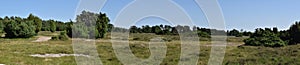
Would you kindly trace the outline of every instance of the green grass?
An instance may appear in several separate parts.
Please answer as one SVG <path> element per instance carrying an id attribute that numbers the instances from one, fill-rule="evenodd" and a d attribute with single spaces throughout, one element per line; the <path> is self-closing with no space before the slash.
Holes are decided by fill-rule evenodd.
<path id="1" fill-rule="evenodd" d="M 32 57 L 28 55 L 35 54 L 50 54 L 63 53 L 70 54 L 74 53 L 72 47 L 72 40 L 66 41 L 59 41 L 37 42 L 31 42 L 37 38 L 19 39 L 10 39 L 0 38 L 0 64 L 13 65 L 76 65 L 75 58 L 73 57 L 48 58 L 42 58 Z M 223 63 L 225 65 L 276 65 L 280 64 L 287 65 L 300 65 L 300 45 L 292 45 L 290 46 L 274 48 L 265 47 L 243 46 L 238 47 L 234 46 L 228 46 L 226 50 L 226 54 Z M 97 50 L 102 61 L 104 65 L 121 65 L 122 63 L 117 59 L 111 44 L 110 40 L 104 39 L 97 41 L 96 46 L 97 44 Z M 167 46 L 167 53 L 166 57 L 160 65 L 177 65 L 180 56 L 180 52 L 181 48 L 180 41 L 177 40 L 169 42 L 166 42 Z M 131 40 L 130 47 L 132 51 L 137 57 L 147 59 L 151 54 L 148 48 L 148 42 L 144 41 L 137 41 Z M 206 65 L 208 61 L 210 54 L 210 48 L 212 47 L 206 46 L 200 46 L 200 54 L 197 54 L 199 57 L 198 65 Z M 206 45 L 211 43 L 208 41 L 201 41 L 200 44 Z M 47 35 L 49 32 L 43 32 L 42 35 Z M 240 44 L 243 42 L 229 42 L 232 43 L 236 43 Z M 234 37 L 229 38 L 233 39 Z M 238 39 L 240 38 L 235 38 Z"/>
<path id="2" fill-rule="evenodd" d="M 236 48 L 227 51 L 227 54 L 225 58 L 224 64 L 233 65 L 246 65 L 244 64 L 253 65 L 261 64 L 274 65 L 299 65 L 300 63 L 300 45 L 290 45 L 292 46 L 280 47 L 276 48 L 264 47 L 259 47 L 247 46 L 243 46 Z"/>

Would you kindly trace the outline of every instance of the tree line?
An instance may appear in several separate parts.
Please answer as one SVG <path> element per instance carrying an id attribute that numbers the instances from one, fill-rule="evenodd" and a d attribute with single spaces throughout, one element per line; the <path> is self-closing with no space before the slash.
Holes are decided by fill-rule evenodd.
<path id="1" fill-rule="evenodd" d="M 6 33 L 5 36 L 5 37 L 12 38 L 28 38 L 36 35 L 37 33 L 37 32 L 41 31 L 42 25 L 42 20 L 38 17 L 31 14 L 26 18 L 16 17 L 15 16 L 9 17 L 7 16 L 3 18 L 0 18 L 0 32 L 2 33 Z"/>
<path id="2" fill-rule="evenodd" d="M 279 31 L 276 27 L 272 28 L 264 28 L 266 29 L 259 28 L 254 31 L 256 32 L 250 32 L 242 30 L 239 30 L 241 31 L 235 29 L 226 31 L 214 29 L 196 27 L 196 26 L 191 27 L 189 26 L 185 26 L 179 25 L 175 26 L 165 25 L 158 25 L 152 26 L 146 25 L 139 27 L 135 26 L 131 26 L 129 29 L 116 27 L 112 24 L 109 24 L 110 20 L 105 13 L 94 13 L 86 11 L 84 11 L 79 15 L 77 15 L 75 23 L 71 20 L 66 22 L 58 21 L 50 19 L 51 20 L 43 20 L 37 16 L 30 14 L 27 18 L 23 18 L 15 16 L 11 16 L 11 17 L 6 16 L 3 18 L 0 17 L 0 33 L 5 33 L 5 37 L 8 38 L 29 38 L 37 35 L 38 32 L 43 31 L 49 31 L 53 32 L 58 31 L 62 31 L 64 32 L 60 34 L 65 36 L 60 36 L 56 38 L 58 38 L 68 36 L 66 37 L 77 38 L 104 38 L 106 33 L 111 31 L 118 32 L 125 32 L 127 31 L 131 33 L 154 33 L 158 35 L 177 35 L 180 33 L 186 33 L 190 32 L 198 34 L 198 36 L 203 37 L 210 38 L 211 34 L 218 35 L 224 35 L 224 33 L 230 36 L 242 37 L 243 36 L 249 36 L 250 38 L 244 40 L 245 44 L 248 45 L 256 46 L 279 47 L 288 45 L 292 45 L 300 43 L 300 23 L 298 22 L 294 23 L 288 30 L 285 30 Z"/>
<path id="3" fill-rule="evenodd" d="M 230 36 L 248 36 L 252 33 L 250 32 L 241 32 L 237 30 L 225 31 L 213 29 L 203 28 L 198 27 L 194 26 L 192 28 L 188 26 L 186 26 L 178 25 L 173 27 L 169 25 L 159 25 L 151 26 L 147 25 L 139 27 L 135 26 L 131 26 L 129 29 L 116 27 L 115 28 L 113 24 L 109 24 L 110 20 L 109 19 L 105 13 L 94 13 L 86 11 L 84 11 L 79 15 L 77 15 L 75 23 L 71 20 L 66 22 L 59 21 L 50 19 L 51 20 L 43 20 L 37 16 L 30 14 L 27 18 L 23 18 L 15 16 L 7 17 L 9 16 L 7 16 L 3 18 L 0 17 L 0 33 L 6 33 L 4 37 L 11 38 L 28 38 L 36 35 L 40 31 L 49 31 L 53 32 L 58 31 L 65 31 L 65 34 L 72 38 L 104 38 L 104 37 L 107 32 L 111 32 L 112 30 L 116 32 L 124 32 L 128 31 L 131 33 L 154 33 L 160 35 L 178 35 L 179 31 L 181 33 L 192 32 L 197 34 L 201 37 L 205 37 L 209 38 L 211 34 L 217 34 L 226 33 Z"/>
<path id="4" fill-rule="evenodd" d="M 53 20 L 52 19 L 48 20 L 43 20 L 37 16 L 30 14 L 29 15 L 27 18 L 23 18 L 15 16 L 11 16 L 11 17 L 6 16 L 3 18 L 0 17 L 0 33 L 5 33 L 5 37 L 8 38 L 29 38 L 37 35 L 38 32 L 43 31 L 49 31 L 53 32 L 58 31 L 63 31 L 70 37 L 72 37 L 72 32 L 76 33 L 77 32 L 81 34 L 78 34 L 84 36 L 82 37 L 88 36 L 84 33 L 89 32 L 87 33 L 91 34 L 90 31 L 86 31 L 87 29 L 91 29 L 90 28 L 86 28 L 84 27 L 89 27 L 88 24 L 94 24 L 97 31 L 93 31 L 98 33 L 96 34 L 97 38 L 103 38 L 105 33 L 108 31 L 108 28 L 112 28 L 112 24 L 109 24 L 109 20 L 105 13 L 101 13 L 97 14 L 98 13 L 93 13 L 85 11 L 83 11 L 82 14 L 78 15 L 77 18 L 76 22 L 73 22 L 72 20 L 65 22 Z M 83 19 L 86 17 L 94 17 L 95 21 L 83 21 L 88 19 Z M 78 25 L 81 24 L 83 25 Z"/>
<path id="5" fill-rule="evenodd" d="M 245 44 L 248 45 L 255 46 L 259 46 L 276 47 L 280 47 L 284 46 L 291 45 L 299 44 L 300 42 L 300 22 L 295 22 L 293 25 L 292 24 L 288 30 L 284 30 L 280 31 L 275 27 L 271 29 L 272 28 L 267 28 L 263 29 L 261 28 L 257 28 L 253 34 L 253 35 L 250 36 L 250 38 L 244 40 Z"/>

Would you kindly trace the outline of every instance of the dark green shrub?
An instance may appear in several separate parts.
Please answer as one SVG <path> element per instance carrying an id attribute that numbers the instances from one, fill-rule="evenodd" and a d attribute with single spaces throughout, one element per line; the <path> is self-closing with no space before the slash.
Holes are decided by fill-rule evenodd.
<path id="1" fill-rule="evenodd" d="M 300 33 L 299 35 L 300 31 L 300 22 L 296 22 L 296 23 L 292 25 L 288 31 L 290 35 L 289 37 L 290 39 L 290 44 L 296 44 L 300 43 Z"/>
<path id="2" fill-rule="evenodd" d="M 199 37 L 210 38 L 211 37 L 209 33 L 200 31 L 197 31 L 197 33 Z"/>
<path id="3" fill-rule="evenodd" d="M 27 38 L 35 36 L 36 34 L 35 29 L 36 31 L 34 24 L 33 26 L 33 21 L 22 21 L 18 20 L 20 21 L 16 20 L 16 21 L 13 20 L 9 22 L 8 23 L 4 29 L 6 33 L 5 36 L 5 37 L 10 38 Z"/>
<path id="4" fill-rule="evenodd" d="M 243 34 L 240 34 L 240 33 L 235 36 L 236 37 L 243 37 Z"/>
<path id="5" fill-rule="evenodd" d="M 50 22 L 50 30 L 51 32 L 55 32 L 56 30 L 56 25 L 54 20 L 49 20 Z"/>
<path id="6" fill-rule="evenodd" d="M 267 30 L 260 29 L 256 29 L 255 33 L 254 34 L 250 36 L 250 38 L 244 40 L 245 44 L 246 45 L 255 46 L 259 46 L 274 47 L 278 47 L 285 46 L 288 44 L 281 39 L 280 38 L 279 36 L 271 31 L 266 29 Z"/>
<path id="7" fill-rule="evenodd" d="M 109 21 L 110 21 L 108 17 L 107 17 L 105 13 L 95 13 L 84 11 L 79 15 L 77 15 L 76 20 L 76 22 L 68 24 L 66 27 L 68 36 L 74 38 L 104 38 L 106 33 L 107 33 L 109 25 Z"/>
<path id="8" fill-rule="evenodd" d="M 256 46 L 260 46 L 273 47 L 277 47 L 286 46 L 287 44 L 279 38 L 277 37 L 272 38 L 262 37 L 258 37 L 256 38 L 251 38 L 244 40 L 245 44 L 247 45 Z"/>
<path id="9" fill-rule="evenodd" d="M 42 25 L 42 21 L 39 17 L 35 16 L 32 14 L 30 14 L 27 18 L 26 20 L 31 21 L 35 22 L 34 23 L 35 28 L 36 28 L 35 32 L 38 33 L 40 30 L 41 32 Z"/>
<path id="10" fill-rule="evenodd" d="M 69 40 L 69 39 L 65 31 L 61 32 L 60 31 L 60 35 L 52 37 L 51 40 L 60 40 L 64 41 Z"/>
<path id="11" fill-rule="evenodd" d="M 4 30 L 4 26 L 5 27 L 3 22 L 4 21 L 0 20 L 0 36 L 2 32 L 3 34 Z"/>

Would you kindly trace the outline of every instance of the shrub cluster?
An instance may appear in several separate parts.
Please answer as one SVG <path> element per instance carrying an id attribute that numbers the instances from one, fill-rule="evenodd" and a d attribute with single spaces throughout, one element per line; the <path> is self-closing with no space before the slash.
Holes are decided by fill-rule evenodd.
<path id="1" fill-rule="evenodd" d="M 82 14 L 78 15 L 76 19 L 76 20 L 78 20 L 69 26 L 73 29 L 68 29 L 67 31 L 68 36 L 72 37 L 73 38 L 104 38 L 105 34 L 110 30 L 108 28 L 110 27 L 109 22 L 110 21 L 108 17 L 107 17 L 105 13 L 95 13 L 84 11 L 83 10 Z"/>
<path id="2" fill-rule="evenodd" d="M 60 35 L 52 37 L 51 40 L 60 40 L 64 41 L 69 40 L 69 39 L 65 31 L 61 32 L 60 31 Z"/>
<path id="3" fill-rule="evenodd" d="M 10 38 L 28 38 L 36 35 L 36 28 L 33 21 L 31 19 L 30 21 L 22 19 L 23 18 L 16 17 L 15 18 L 5 22 L 4 32 L 6 33 L 5 36 L 5 37 Z"/>
<path id="4" fill-rule="evenodd" d="M 279 47 L 289 45 L 299 44 L 300 43 L 299 39 L 300 41 L 300 23 L 298 22 L 297 22 L 291 26 L 290 29 L 281 31 L 280 30 L 279 32 L 277 28 L 273 28 L 273 30 L 269 28 L 261 29 L 256 29 L 256 31 L 251 35 L 249 39 L 245 39 L 244 41 L 246 45 L 259 46 L 275 47 Z"/>
<path id="5" fill-rule="evenodd" d="M 250 36 L 250 38 L 244 40 L 245 44 L 245 45 L 258 46 L 274 47 L 278 47 L 285 46 L 288 44 L 281 39 L 280 38 L 279 36 L 270 30 L 271 29 L 266 28 L 265 30 L 263 29 L 256 29 L 255 33 L 254 34 Z"/>
<path id="6" fill-rule="evenodd" d="M 111 24 L 109 24 L 109 20 L 106 14 L 102 13 L 98 14 L 85 11 L 83 11 L 82 14 L 78 15 L 75 23 L 73 23 L 70 19 L 70 22 L 64 22 L 52 20 L 43 20 L 38 17 L 31 14 L 26 18 L 14 17 L 15 16 L 10 17 L 0 18 L 0 33 L 6 33 L 5 36 L 5 37 L 10 38 L 29 38 L 35 36 L 40 31 L 49 31 L 53 32 L 58 31 L 67 31 L 65 32 L 67 36 L 79 38 L 104 38 L 104 37 L 106 33 L 107 32 L 112 30 L 107 28 L 111 28 L 114 26 Z M 64 38 L 65 34 L 57 37 L 54 37 L 54 39 L 56 38 L 61 39 L 59 38 Z M 94 36 L 96 37 L 91 37 Z"/>

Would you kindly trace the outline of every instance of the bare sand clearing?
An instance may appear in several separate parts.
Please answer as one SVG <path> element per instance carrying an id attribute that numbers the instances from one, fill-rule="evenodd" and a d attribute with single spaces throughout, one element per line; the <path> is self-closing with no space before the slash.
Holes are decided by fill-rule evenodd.
<path id="1" fill-rule="evenodd" d="M 39 36 L 37 40 L 33 41 L 34 42 L 42 42 L 47 41 L 51 39 L 51 37 L 43 36 Z"/>
<path id="2" fill-rule="evenodd" d="M 87 57 L 91 57 L 89 55 L 79 54 L 34 54 L 29 56 L 35 57 L 39 57 L 43 58 L 50 57 L 58 57 L 71 56 L 78 56 Z"/>

